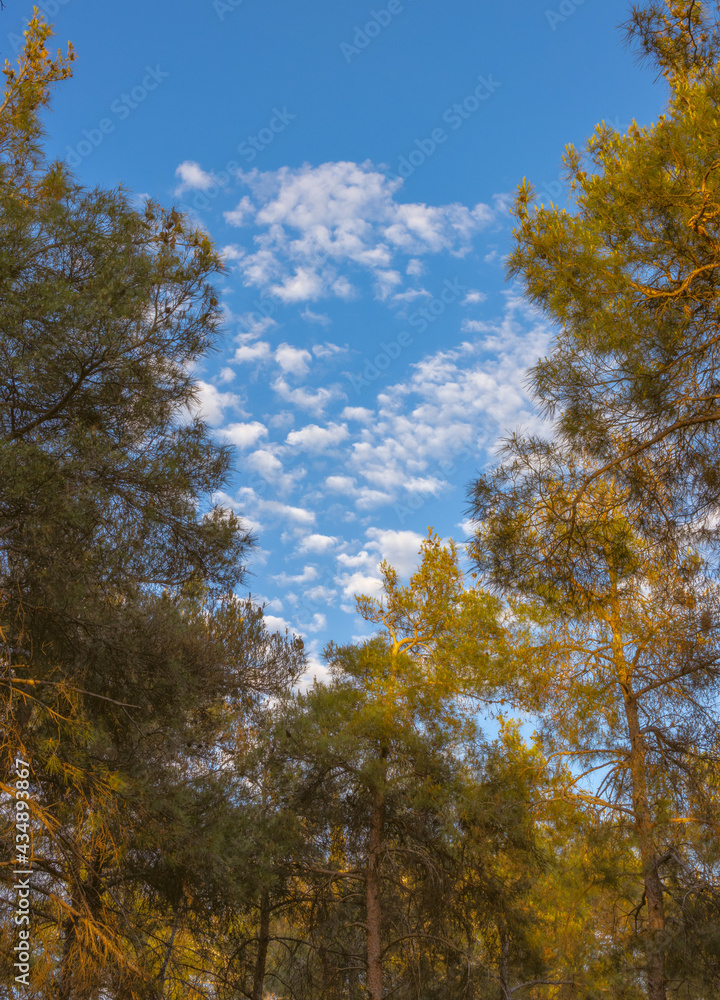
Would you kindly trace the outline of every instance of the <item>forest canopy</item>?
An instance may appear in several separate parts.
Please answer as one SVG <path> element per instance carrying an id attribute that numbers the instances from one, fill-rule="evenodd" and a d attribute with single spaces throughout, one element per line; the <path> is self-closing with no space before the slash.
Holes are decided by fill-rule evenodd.
<path id="1" fill-rule="evenodd" d="M 50 54 L 51 29 L 36 9 L 16 66 L 7 65 L 0 115 L 0 663 L 1 756 L 0 981 L 7 997 L 37 1000 L 454 1000 L 712 1000 L 720 991 L 720 595 L 717 578 L 719 516 L 720 4 L 667 0 L 634 8 L 625 29 L 628 45 L 654 68 L 668 93 L 667 111 L 654 124 L 620 130 L 601 123 L 583 150 L 565 149 L 571 207 L 536 205 L 530 182 L 519 185 L 508 271 L 556 331 L 551 351 L 528 372 L 535 403 L 549 418 L 547 438 L 516 435 L 467 493 L 473 537 L 466 549 L 428 529 L 409 580 L 383 561 L 378 594 L 356 594 L 356 612 L 372 636 L 325 647 L 326 679 L 309 680 L 302 638 L 270 630 L 262 608 L 242 593 L 255 540 L 241 516 L 218 502 L 236 457 L 197 413 L 197 365 L 221 336 L 223 256 L 190 217 L 148 199 L 140 205 L 122 189 L 90 190 L 44 153 L 43 116 L 54 88 L 72 74 L 73 49 Z"/>

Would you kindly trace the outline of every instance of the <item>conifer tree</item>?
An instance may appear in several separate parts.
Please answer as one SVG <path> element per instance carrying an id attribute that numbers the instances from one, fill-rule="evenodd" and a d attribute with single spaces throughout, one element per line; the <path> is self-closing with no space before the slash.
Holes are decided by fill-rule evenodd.
<path id="1" fill-rule="evenodd" d="M 665 1000 L 671 979 L 666 966 L 676 940 L 687 933 L 674 891 L 697 860 L 695 831 L 712 830 L 717 821 L 716 804 L 704 789 L 709 767 L 717 767 L 713 750 L 720 665 L 720 597 L 699 554 L 676 541 L 674 551 L 640 532 L 639 501 L 613 477 L 593 477 L 594 465 L 557 447 L 515 440 L 506 463 L 475 485 L 472 506 L 479 527 L 474 550 L 476 563 L 507 595 L 526 602 L 515 624 L 515 670 L 510 686 L 523 709 L 542 716 L 544 743 L 551 757 L 573 761 L 573 794 L 604 820 L 613 815 L 617 827 L 630 827 L 639 856 L 642 893 L 634 915 L 640 929 L 649 1000 Z M 564 517 L 574 504 L 575 531 L 568 536 Z M 686 968 L 673 985 L 683 976 L 698 989 L 692 969 Z M 586 484 L 580 503 L 575 502 L 581 484 Z"/>
<path id="2" fill-rule="evenodd" d="M 557 430 L 564 439 L 594 456 L 593 478 L 611 469 L 647 501 L 638 514 L 658 538 L 681 522 L 702 538 L 716 540 L 717 520 L 707 518 L 720 501 L 716 456 L 720 447 L 720 355 L 718 351 L 718 271 L 720 267 L 720 179 L 717 120 L 720 103 L 720 6 L 703 0 L 657 0 L 634 8 L 627 26 L 628 40 L 663 78 L 669 94 L 666 112 L 652 125 L 632 124 L 625 133 L 601 122 L 583 152 L 570 145 L 563 156 L 574 201 L 570 208 L 533 204 L 534 190 L 527 181 L 521 185 L 514 208 L 518 224 L 508 270 L 557 328 L 552 352 L 532 370 L 530 380 L 538 404 L 557 419 Z M 567 530 L 572 531 L 574 506 L 568 511 Z M 590 482 L 577 484 L 577 502 Z"/>
<path id="3" fill-rule="evenodd" d="M 212 282 L 223 267 L 208 238 L 177 213 L 149 201 L 139 210 L 124 191 L 85 190 L 63 166 L 44 159 L 40 116 L 54 84 L 69 75 L 72 52 L 50 56 L 50 30 L 36 10 L 16 69 L 6 66 L 0 121 L 0 597 L 3 771 L 10 776 L 16 756 L 29 762 L 35 859 L 33 918 L 40 942 L 31 973 L 34 986 L 63 1000 L 88 1000 L 104 988 L 122 996 L 153 994 L 147 980 L 171 969 L 172 947 L 156 965 L 153 925 L 163 938 L 163 913 L 174 912 L 166 940 L 187 941 L 188 926 L 217 899 L 221 861 L 215 851 L 238 818 L 222 799 L 232 791 L 210 773 L 230 717 L 246 725 L 258 700 L 281 692 L 301 670 L 302 650 L 291 641 L 268 639 L 257 612 L 231 594 L 243 575 L 243 557 L 252 541 L 239 518 L 210 500 L 228 476 L 230 453 L 193 413 L 199 396 L 193 368 L 215 341 L 221 314 Z M 206 852 L 202 861 L 182 838 L 193 828 Z M 205 779 L 179 781 L 183 769 Z M 213 810 L 219 825 L 206 829 Z"/>

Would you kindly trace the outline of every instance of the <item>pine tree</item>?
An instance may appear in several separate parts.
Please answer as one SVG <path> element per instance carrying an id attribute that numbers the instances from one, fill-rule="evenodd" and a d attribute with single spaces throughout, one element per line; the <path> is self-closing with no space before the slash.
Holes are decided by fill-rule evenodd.
<path id="1" fill-rule="evenodd" d="M 670 887 L 683 881 L 679 869 L 691 870 L 696 850 L 684 827 L 712 829 L 718 818 L 704 788 L 708 764 L 712 768 L 720 658 L 720 597 L 699 554 L 675 539 L 675 548 L 658 544 L 640 531 L 639 501 L 613 477 L 594 477 L 595 466 L 557 447 L 515 440 L 506 463 L 475 485 L 473 510 L 478 522 L 475 562 L 507 595 L 526 602 L 516 620 L 514 691 L 523 709 L 542 715 L 544 742 L 550 756 L 573 761 L 573 794 L 604 821 L 611 815 L 620 828 L 629 824 L 639 854 L 642 895 L 635 912 L 636 925 L 642 929 L 648 1000 L 665 1000 L 668 988 L 667 957 L 673 946 L 671 926 L 684 926 Z M 576 525 L 570 536 L 565 527 L 570 509 Z M 586 484 L 580 503 L 575 503 L 580 484 Z M 694 971 L 688 967 L 683 974 L 693 983 Z"/>
<path id="2" fill-rule="evenodd" d="M 694 0 L 656 0 L 634 9 L 627 27 L 628 39 L 663 77 L 670 93 L 666 111 L 653 125 L 641 126 L 633 122 L 625 134 L 602 122 L 582 153 L 570 145 L 563 156 L 574 200 L 571 208 L 531 204 L 535 191 L 523 181 L 514 207 L 518 224 L 508 270 L 556 327 L 557 337 L 551 353 L 530 372 L 536 402 L 557 419 L 557 429 L 564 439 L 594 456 L 593 478 L 611 469 L 646 502 L 639 512 L 647 529 L 660 537 L 676 523 L 685 523 L 701 538 L 715 540 L 717 521 L 706 517 L 720 502 L 716 457 L 720 438 L 720 381 L 717 310 L 720 257 L 720 181 L 717 122 L 720 99 L 720 6 Z M 577 483 L 576 504 L 593 479 Z M 566 528 L 574 528 L 571 508 Z"/>

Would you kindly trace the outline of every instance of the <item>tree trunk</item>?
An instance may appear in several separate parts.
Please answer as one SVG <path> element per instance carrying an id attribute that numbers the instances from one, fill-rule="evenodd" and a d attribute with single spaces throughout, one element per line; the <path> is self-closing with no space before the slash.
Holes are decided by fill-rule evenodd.
<path id="1" fill-rule="evenodd" d="M 269 894 L 266 890 L 262 892 L 260 904 L 260 913 L 257 956 L 254 970 L 252 1000 L 263 1000 L 264 984 L 266 969 L 267 955 L 270 938 L 270 916 L 271 912 Z"/>
<path id="2" fill-rule="evenodd" d="M 648 915 L 648 928 L 645 948 L 648 986 L 648 1000 L 666 1000 L 665 957 L 665 920 L 662 882 L 658 870 L 658 858 L 653 833 L 653 821 L 648 798 L 646 771 L 646 754 L 644 741 L 640 728 L 637 703 L 631 691 L 625 690 L 625 709 L 631 746 L 630 755 L 630 767 L 633 789 L 633 807 L 643 869 L 643 876 Z"/>
<path id="3" fill-rule="evenodd" d="M 58 1000 L 71 1000 L 74 995 L 81 1000 L 81 985 L 77 981 L 78 942 L 77 937 L 77 917 L 72 913 L 64 919 L 62 926 L 63 947 L 59 970 L 59 977 L 56 989 Z M 79 864 L 77 858 L 72 856 L 69 863 L 70 869 L 70 881 L 72 885 L 71 896 L 71 904 L 74 911 L 81 909 L 80 892 L 80 877 Z"/>
<path id="4" fill-rule="evenodd" d="M 167 945 L 163 962 L 158 978 L 158 983 L 157 992 L 158 1000 L 162 1000 L 164 996 L 164 988 L 169 962 L 172 955 L 173 948 L 180 916 L 179 911 L 175 917 L 172 928 L 170 937 Z"/>
<path id="5" fill-rule="evenodd" d="M 510 985 L 510 971 L 509 964 L 510 942 L 505 919 L 502 915 L 497 923 L 500 947 L 499 964 L 500 994 L 500 1000 L 511 1000 Z"/>
<path id="6" fill-rule="evenodd" d="M 385 796 L 383 791 L 375 790 L 373 796 L 370 823 L 366 880 L 366 920 L 367 974 L 367 991 L 371 1000 L 382 1000 L 383 992 L 383 977 L 381 939 L 382 919 L 380 892 L 379 863 L 383 842 Z M 383 751 L 382 758 L 387 754 Z"/>

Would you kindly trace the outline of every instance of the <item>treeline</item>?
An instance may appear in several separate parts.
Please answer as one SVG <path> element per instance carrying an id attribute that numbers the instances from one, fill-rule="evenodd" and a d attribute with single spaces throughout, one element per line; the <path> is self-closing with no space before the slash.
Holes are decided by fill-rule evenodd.
<path id="1" fill-rule="evenodd" d="M 510 273 L 558 328 L 553 353 L 529 372 L 537 404 L 555 416 L 552 440 L 512 438 L 495 468 L 469 489 L 473 575 L 463 573 L 457 548 L 429 531 L 408 585 L 385 563 L 380 597 L 357 597 L 358 613 L 377 630 L 369 642 L 326 649 L 330 679 L 298 692 L 306 664 L 301 640 L 266 632 L 261 609 L 235 595 L 252 540 L 234 514 L 209 502 L 227 480 L 232 456 L 194 415 L 193 366 L 214 343 L 221 317 L 213 282 L 224 266 L 208 239 L 179 214 L 149 201 L 139 210 L 123 191 L 88 191 L 43 155 L 40 116 L 54 84 L 69 75 L 73 53 L 48 53 L 49 29 L 38 15 L 31 21 L 17 68 L 8 67 L 0 120 L 0 665 L 3 842 L 0 935 L 2 995 L 40 1000 L 378 1000 L 713 999 L 720 991 L 720 595 L 716 580 L 720 395 L 720 9 L 687 0 L 666 0 L 633 11 L 628 37 L 663 74 L 670 93 L 667 113 L 652 128 L 599 126 L 585 153 L 565 152 L 574 208 L 534 207 L 529 184 L 519 190 Z"/>

